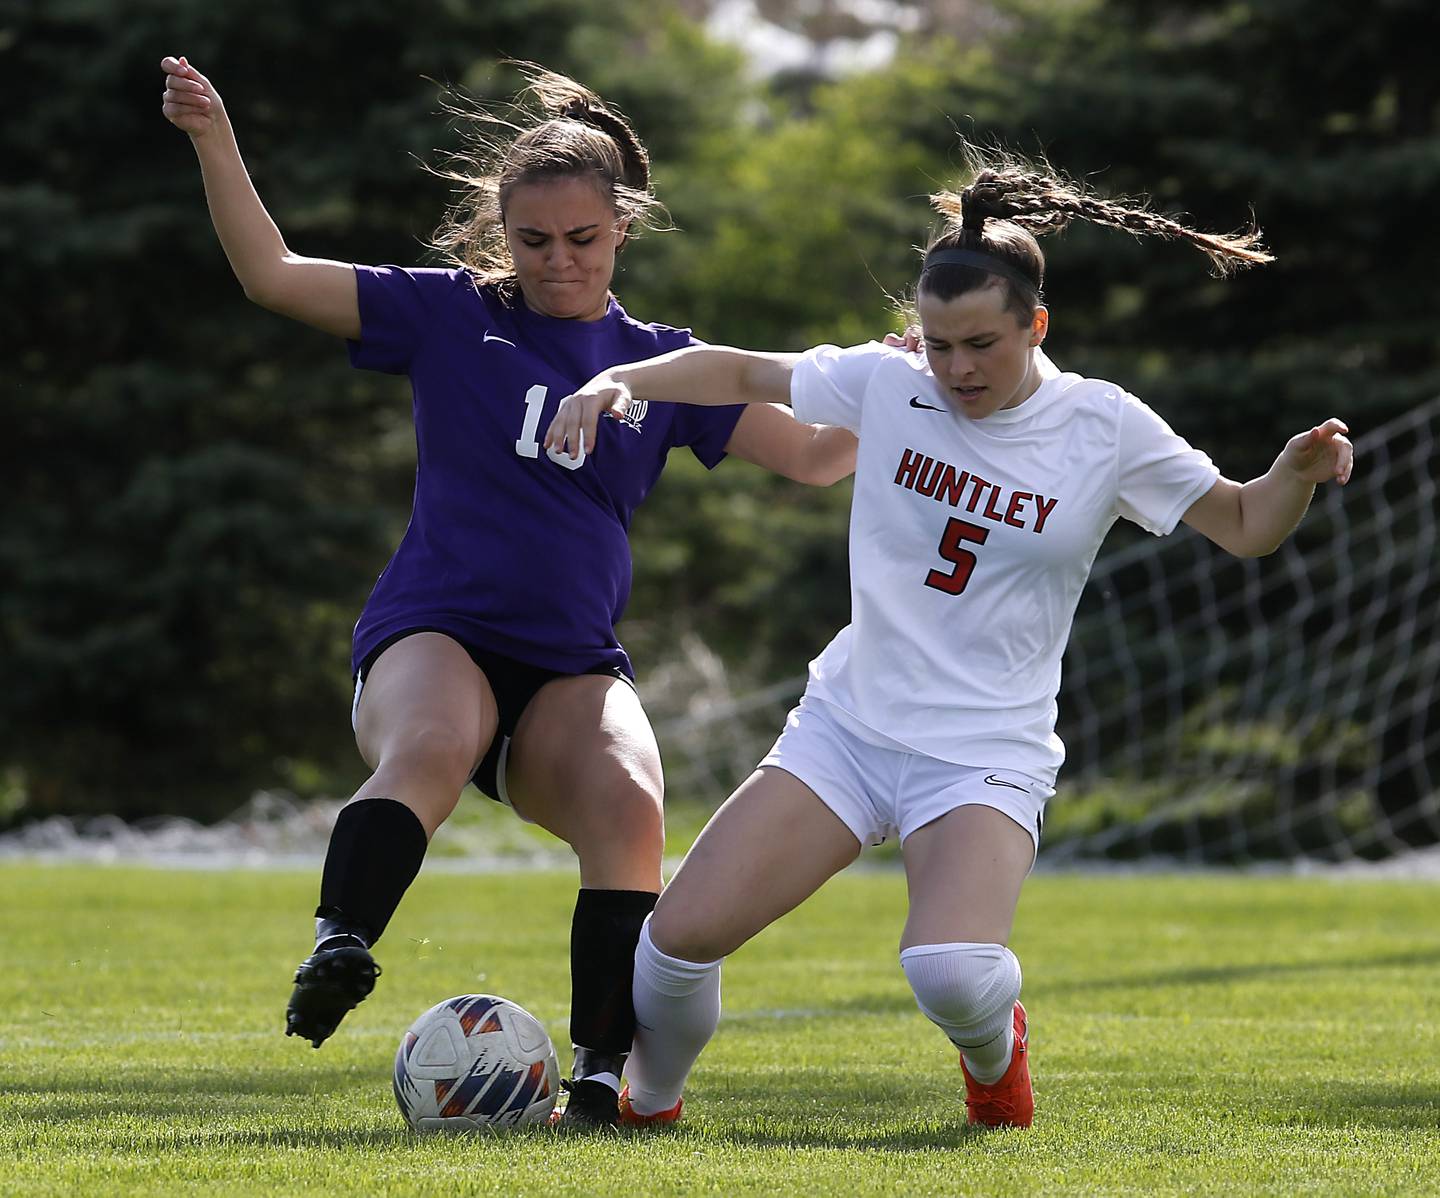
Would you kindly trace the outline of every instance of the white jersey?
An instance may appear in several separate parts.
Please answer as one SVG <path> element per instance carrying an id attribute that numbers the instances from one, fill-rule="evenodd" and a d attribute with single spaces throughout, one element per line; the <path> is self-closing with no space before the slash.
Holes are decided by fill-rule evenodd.
<path id="1" fill-rule="evenodd" d="M 807 696 L 830 704 L 860 738 L 959 764 L 1020 770 L 1052 785 L 1065 752 L 1055 730 L 1062 657 L 1080 594 L 1103 538 L 1120 515 L 1159 535 L 1172 531 L 1185 511 L 1215 483 L 1219 471 L 1147 406 L 1114 384 L 1060 372 L 1037 348 L 1042 384 L 1024 403 L 977 420 L 953 412 L 922 356 L 874 343 L 845 349 L 823 345 L 803 355 L 790 384 L 794 414 L 803 422 L 844 426 L 860 438 L 849 537 L 852 621 L 811 664 Z"/>

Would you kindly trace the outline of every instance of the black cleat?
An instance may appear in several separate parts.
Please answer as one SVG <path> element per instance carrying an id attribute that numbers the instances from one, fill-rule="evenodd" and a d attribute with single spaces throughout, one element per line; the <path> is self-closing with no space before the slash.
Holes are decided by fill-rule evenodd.
<path id="1" fill-rule="evenodd" d="M 358 939 L 347 937 L 345 943 L 332 947 L 319 947 L 296 968 L 295 986 L 286 1011 L 286 1035 L 296 1035 L 309 1040 L 317 1050 L 336 1029 L 346 1013 L 371 993 L 381 970 L 368 949 Z"/>
<path id="2" fill-rule="evenodd" d="M 570 1094 L 566 1105 L 551 1118 L 557 1131 L 584 1133 L 619 1129 L 619 1095 L 606 1083 L 582 1079 L 573 1081 L 566 1079 L 561 1081 L 561 1087 Z"/>

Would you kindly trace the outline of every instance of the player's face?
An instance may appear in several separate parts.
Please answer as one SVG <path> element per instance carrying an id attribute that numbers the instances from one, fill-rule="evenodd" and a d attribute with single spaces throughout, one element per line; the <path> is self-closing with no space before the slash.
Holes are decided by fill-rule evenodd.
<path id="1" fill-rule="evenodd" d="M 1041 379 L 1033 350 L 1042 343 L 1048 327 L 1048 311 L 1038 306 L 1031 321 L 1020 320 L 1006 305 L 1007 289 L 995 286 L 970 291 L 949 300 L 941 300 L 921 290 L 917 299 L 926 356 L 941 396 L 952 409 L 972 419 L 982 419 L 999 410 L 1018 406 L 1036 390 Z"/>
<path id="2" fill-rule="evenodd" d="M 581 178 L 562 178 L 518 185 L 507 196 L 504 217 L 505 234 L 521 291 L 529 308 L 544 315 L 564 319 L 597 320 L 606 314 L 617 249 L 623 239 L 623 230 L 617 227 L 614 205 L 595 183 Z"/>

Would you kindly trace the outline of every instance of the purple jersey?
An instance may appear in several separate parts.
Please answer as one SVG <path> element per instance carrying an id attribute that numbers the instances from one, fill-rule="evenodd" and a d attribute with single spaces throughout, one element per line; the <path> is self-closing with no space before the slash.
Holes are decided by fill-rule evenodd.
<path id="1" fill-rule="evenodd" d="M 528 309 L 518 295 L 510 307 L 462 270 L 355 266 L 362 336 L 348 345 L 354 366 L 410 376 L 412 382 L 418 463 L 412 517 L 401 543 L 378 580 L 354 631 L 352 669 L 387 636 L 415 627 L 440 629 L 471 645 L 546 669 L 572 673 L 612 665 L 633 672 L 613 629 L 628 599 L 632 572 L 627 530 L 633 511 L 655 483 L 672 446 L 687 445 L 708 468 L 719 463 L 742 408 L 639 403 L 622 420 L 602 419 L 597 453 L 574 462 L 540 444 L 562 398 L 601 370 L 695 343 L 688 331 L 636 322 L 612 299 L 605 317 L 592 322 L 544 317 Z"/>

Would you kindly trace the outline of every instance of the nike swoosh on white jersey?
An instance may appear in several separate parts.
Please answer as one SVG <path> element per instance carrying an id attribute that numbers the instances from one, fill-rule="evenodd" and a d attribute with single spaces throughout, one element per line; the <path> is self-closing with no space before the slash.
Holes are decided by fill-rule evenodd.
<path id="1" fill-rule="evenodd" d="M 486 331 L 483 337 L 483 342 L 489 342 L 494 341 L 517 348 L 516 343 L 487 331 Z"/>

